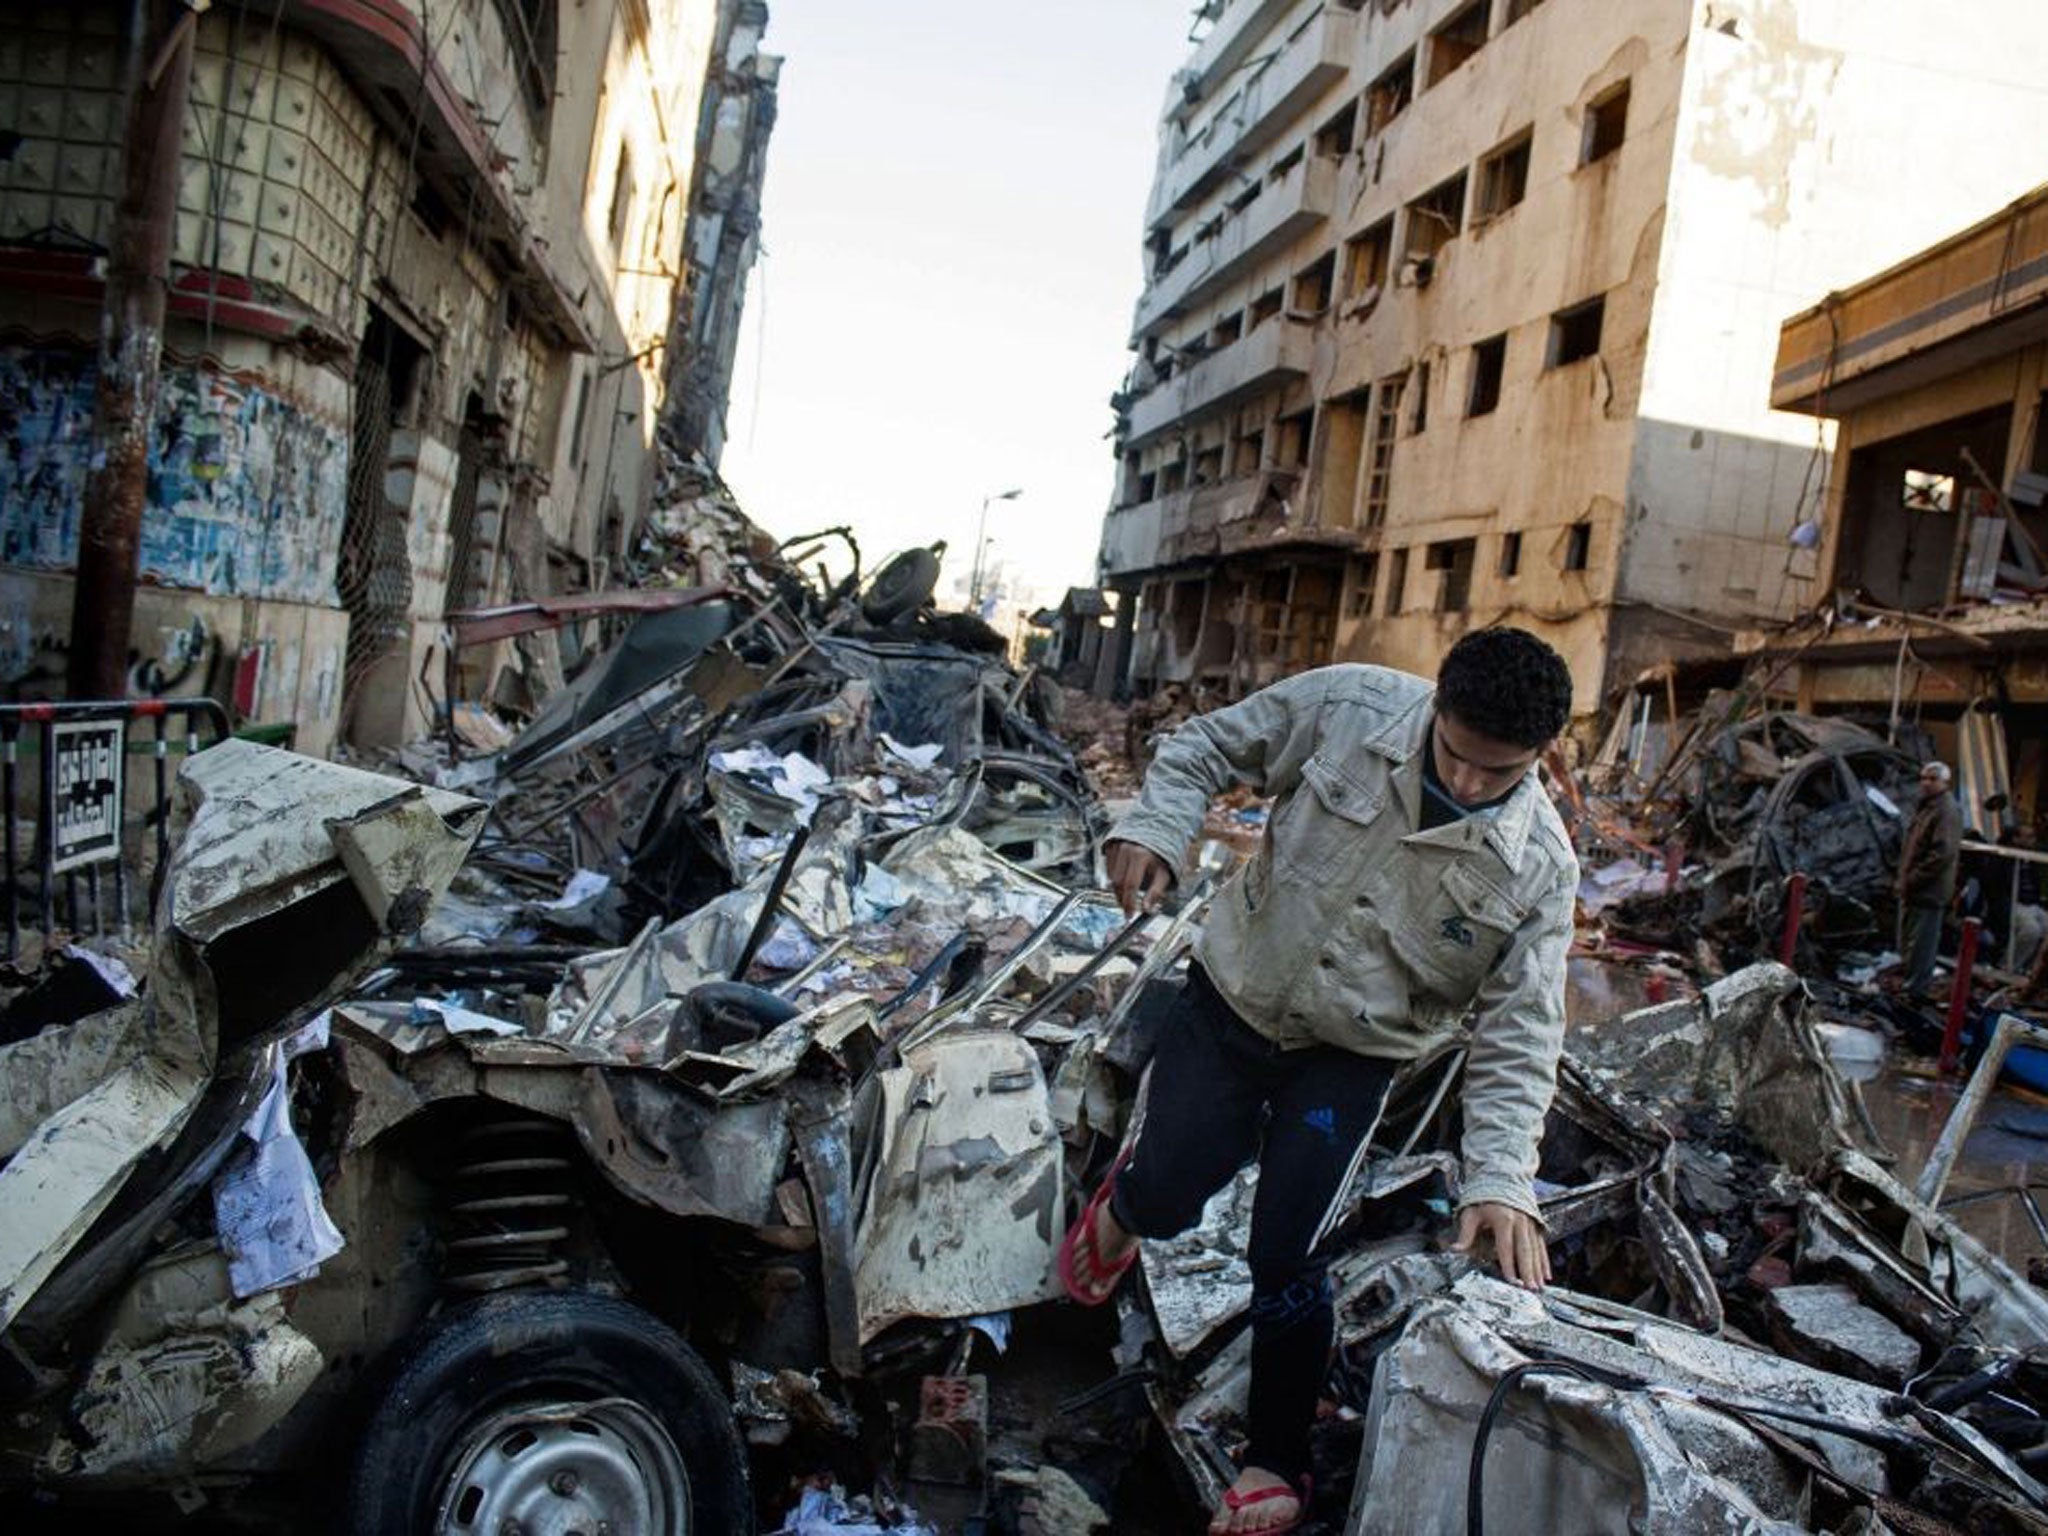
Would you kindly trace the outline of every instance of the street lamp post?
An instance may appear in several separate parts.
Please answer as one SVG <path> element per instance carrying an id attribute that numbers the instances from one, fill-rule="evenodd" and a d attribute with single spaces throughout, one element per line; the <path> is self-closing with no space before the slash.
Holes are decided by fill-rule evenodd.
<path id="1" fill-rule="evenodd" d="M 1021 487 L 984 496 L 980 509 L 970 582 L 970 607 L 979 614 L 983 593 L 987 509 L 992 501 L 1012 501 L 1022 495 Z"/>

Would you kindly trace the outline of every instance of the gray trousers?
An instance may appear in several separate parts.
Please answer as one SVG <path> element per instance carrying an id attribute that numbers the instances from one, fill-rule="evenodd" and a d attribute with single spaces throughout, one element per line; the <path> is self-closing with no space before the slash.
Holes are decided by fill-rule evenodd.
<path id="1" fill-rule="evenodd" d="M 1943 909 L 1938 906 L 1907 904 L 1902 907 L 1900 921 L 1900 947 L 1905 970 L 1905 985 L 1910 995 L 1924 993 L 1932 981 L 1942 929 Z"/>

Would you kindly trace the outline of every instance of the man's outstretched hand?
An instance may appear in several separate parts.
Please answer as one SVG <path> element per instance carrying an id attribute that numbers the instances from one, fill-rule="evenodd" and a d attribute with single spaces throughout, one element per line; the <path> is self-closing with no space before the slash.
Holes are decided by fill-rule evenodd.
<path id="1" fill-rule="evenodd" d="M 1126 841 L 1111 841 L 1105 847 L 1105 862 L 1110 885 L 1126 917 L 1155 910 L 1174 882 L 1173 871 L 1160 856 L 1139 844 Z"/>
<path id="2" fill-rule="evenodd" d="M 1489 1240 L 1503 1279 L 1530 1289 L 1540 1289 L 1552 1279 L 1546 1240 L 1540 1221 L 1503 1203 L 1481 1202 L 1461 1208 L 1452 1252 L 1471 1253 L 1482 1236 Z"/>

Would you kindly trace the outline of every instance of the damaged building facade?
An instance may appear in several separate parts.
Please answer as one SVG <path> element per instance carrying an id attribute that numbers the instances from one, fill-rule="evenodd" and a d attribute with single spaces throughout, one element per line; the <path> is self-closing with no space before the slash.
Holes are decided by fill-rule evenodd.
<path id="1" fill-rule="evenodd" d="M 677 370 L 670 317 L 692 298 L 685 260 L 705 80 L 774 70 L 758 49 L 765 7 L 728 0 L 457 0 L 453 3 L 284 0 L 194 8 L 160 383 L 143 520 L 131 692 L 231 696 L 240 723 L 291 727 L 301 751 L 397 743 L 422 731 L 443 696 L 530 702 L 560 682 L 563 650 L 529 643 L 447 654 L 446 615 L 481 604 L 605 587 L 632 549 L 652 488 L 665 379 Z M 6 679 L 18 698 L 61 689 L 83 497 L 93 451 L 95 353 L 121 168 L 130 7 L 87 0 L 13 8 L 0 51 L 0 573 Z"/>
<path id="2" fill-rule="evenodd" d="M 2027 5 L 1989 2 L 1958 16 L 1899 1 L 1818 10 L 1773 0 L 1222 0 L 1200 8 L 1196 48 L 1170 85 L 1146 224 L 1146 283 L 1135 314 L 1133 370 L 1117 399 L 1118 478 L 1098 563 L 1120 606 L 1109 678 L 1145 690 L 1173 681 L 1237 693 L 1311 664 L 1363 658 L 1431 672 L 1445 643 L 1467 627 L 1503 619 L 1537 628 L 1572 662 L 1582 712 L 1651 660 L 1727 651 L 1730 631 L 1802 612 L 1821 594 L 1813 552 L 1790 536 L 1817 513 L 1827 456 L 1812 419 L 1771 410 L 1772 358 L 1781 315 L 1913 249 L 1915 228 L 1962 226 L 2037 180 L 2047 45 Z M 1900 101 L 1939 103 L 1906 121 Z"/>
<path id="3" fill-rule="evenodd" d="M 1785 672 L 1785 686 L 1807 709 L 1846 710 L 1923 725 L 1957 771 L 1966 826 L 1989 841 L 2036 829 L 2043 805 L 2048 709 L 2048 441 L 2048 189 L 2041 186 L 1991 217 L 1785 321 L 1777 360 L 1772 403 L 1835 423 L 1836 454 L 1820 525 L 1819 584 L 1834 600 L 1824 620 L 1782 632 L 1745 635 L 1737 648 Z"/>

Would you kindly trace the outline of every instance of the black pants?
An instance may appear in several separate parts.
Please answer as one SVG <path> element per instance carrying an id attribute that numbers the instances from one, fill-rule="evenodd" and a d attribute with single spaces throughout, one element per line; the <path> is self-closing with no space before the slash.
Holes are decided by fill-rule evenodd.
<path id="1" fill-rule="evenodd" d="M 1207 1200 L 1256 1154 L 1259 1168 L 1248 1254 L 1253 1283 L 1248 1464 L 1296 1480 L 1309 1469 L 1309 1430 L 1333 1341 L 1334 1313 L 1325 1258 L 1315 1248 L 1378 1116 L 1395 1064 L 1327 1046 L 1283 1051 L 1241 1021 L 1197 966 L 1160 1035 L 1139 1140 L 1118 1178 L 1110 1210 L 1124 1230 L 1153 1239 L 1173 1236 L 1196 1224 Z"/>

